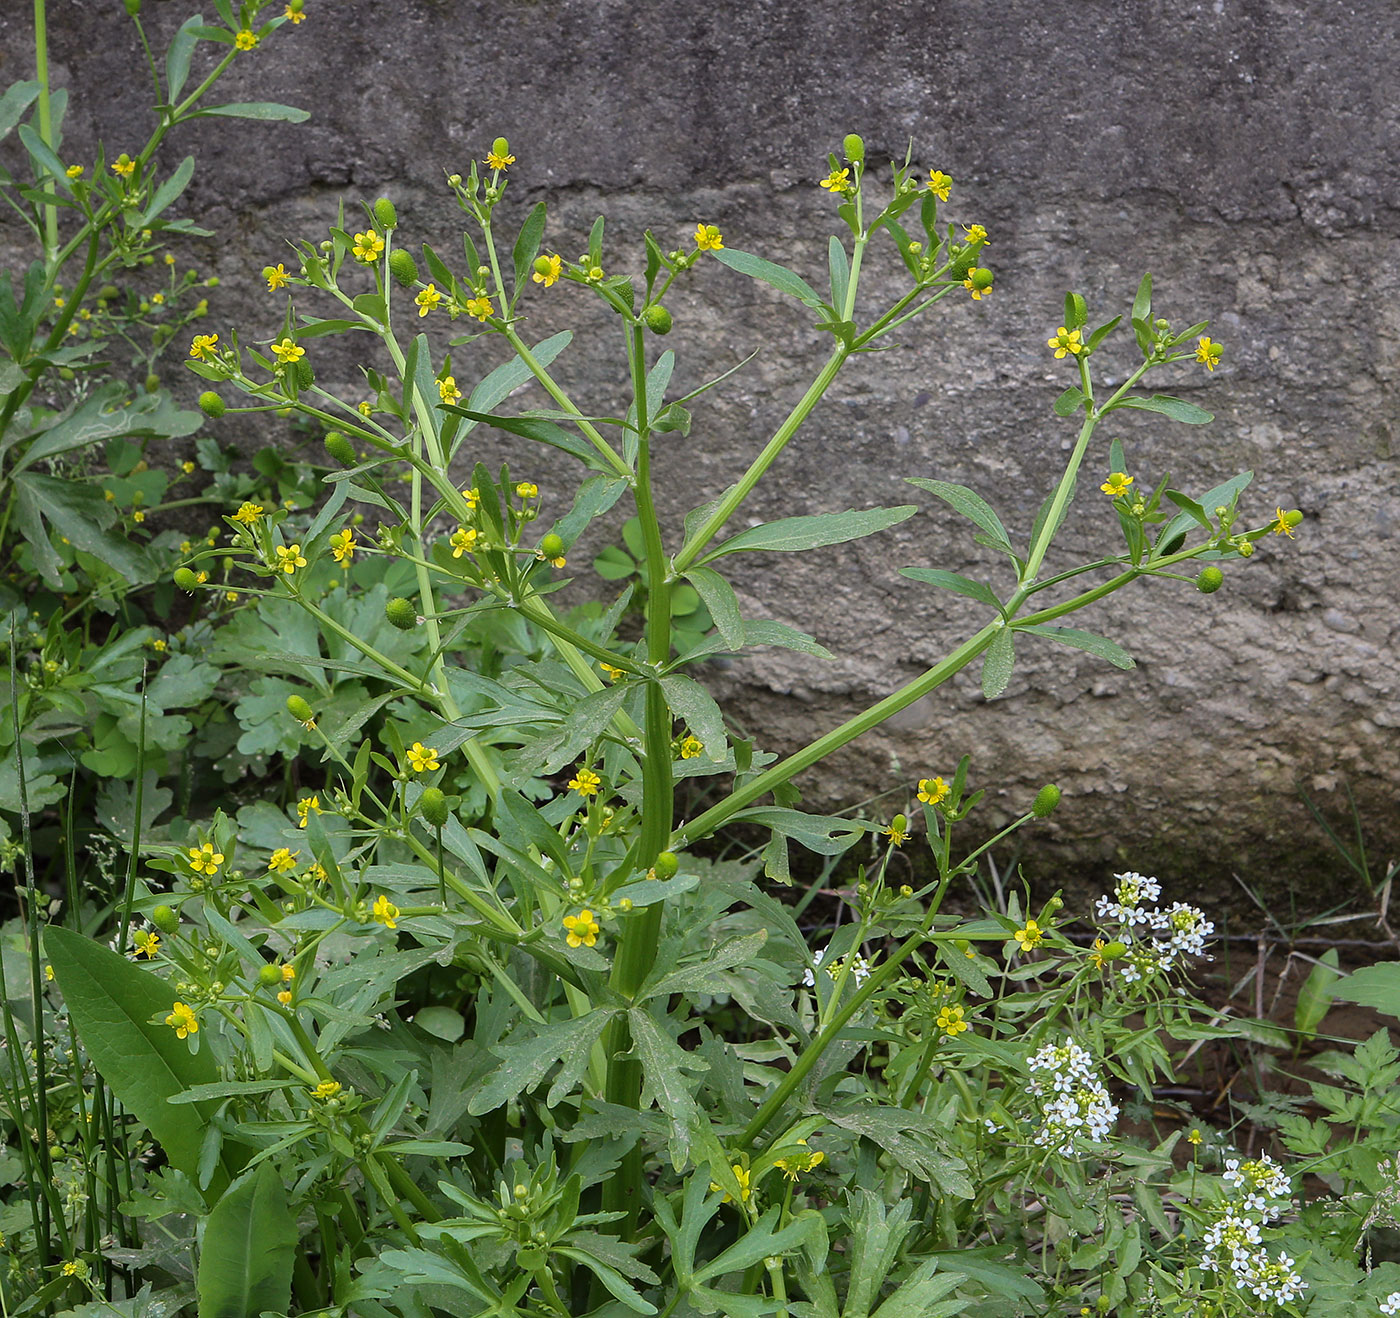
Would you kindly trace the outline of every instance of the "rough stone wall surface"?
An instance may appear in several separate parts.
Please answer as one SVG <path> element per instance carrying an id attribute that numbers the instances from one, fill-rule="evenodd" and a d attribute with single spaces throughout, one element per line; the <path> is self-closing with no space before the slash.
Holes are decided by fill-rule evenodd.
<path id="1" fill-rule="evenodd" d="M 986 706 L 971 670 L 804 780 L 809 801 L 835 806 L 881 792 L 888 811 L 918 775 L 948 771 L 965 749 L 1002 812 L 1021 811 L 1041 781 L 1059 780 L 1066 800 L 1039 852 L 1042 873 L 1154 867 L 1198 886 L 1281 873 L 1316 884 L 1323 851 L 1295 791 L 1352 785 L 1379 851 L 1400 845 L 1397 566 L 1396 362 L 1400 325 L 1400 16 L 1391 0 L 1166 0 L 1152 4 L 1010 0 L 992 9 L 934 0 L 722 0 L 698 6 L 630 0 L 402 0 L 306 0 L 309 21 L 238 61 L 226 99 L 285 99 L 313 112 L 301 127 L 207 121 L 179 134 L 201 166 L 183 208 L 220 236 L 196 257 L 223 277 L 213 319 L 256 336 L 281 324 L 256 271 L 286 255 L 285 236 L 320 237 L 338 202 L 395 196 L 406 234 L 461 252 L 444 177 L 505 133 L 517 156 L 506 212 L 549 201 L 549 245 L 581 252 L 594 214 L 607 213 L 609 268 L 641 267 L 641 228 L 678 247 L 700 219 L 721 226 L 728 245 L 780 260 L 821 283 L 835 206 L 815 185 L 846 131 L 861 131 L 873 162 L 905 154 L 956 179 L 951 215 L 989 229 L 996 293 L 979 305 L 953 298 L 902 336 L 903 350 L 855 359 L 743 513 L 749 520 L 917 500 L 924 511 L 888 535 L 807 555 L 730 559 L 744 605 L 812 631 L 841 657 L 834 663 L 763 650 L 712 674 L 745 725 L 769 748 L 788 751 L 914 676 L 980 624 L 979 607 L 901 579 L 901 565 L 939 565 L 1008 586 L 1006 572 L 950 510 L 900 481 L 915 474 L 965 483 L 981 491 L 1022 538 L 1074 438 L 1049 405 L 1074 374 L 1045 349 L 1072 286 L 1101 320 L 1126 309 L 1142 270 L 1156 276 L 1156 312 L 1180 324 L 1207 317 L 1228 354 L 1214 376 L 1184 364 L 1159 383 L 1217 414 L 1203 430 L 1119 413 L 1088 460 L 1085 477 L 1107 470 L 1107 437 L 1120 434 L 1140 485 L 1170 472 L 1183 488 L 1202 490 L 1246 467 L 1257 473 L 1243 506 L 1255 525 L 1281 505 L 1305 512 L 1296 542 L 1270 541 L 1208 598 L 1181 581 L 1146 582 L 1074 620 L 1119 639 L 1139 660 L 1128 674 L 1085 654 L 1026 643 L 1006 696 Z M 699 403 L 692 435 L 663 442 L 656 462 L 667 523 L 732 480 L 800 395 L 828 349 L 802 309 L 711 263 L 672 297 L 679 383 L 688 387 L 761 349 L 746 371 Z M 57 80 L 74 88 L 69 157 L 144 140 L 149 92 L 133 31 L 117 0 L 49 0 Z M 577 328 L 559 372 L 585 408 L 616 409 L 625 380 L 617 329 L 573 287 L 526 299 L 532 333 Z M 1113 551 L 1118 531 L 1093 489 L 1080 496 L 1049 566 Z M 4 79 L 28 76 L 28 6 L 7 2 L 0 21 Z M 892 250 L 868 263 L 868 307 L 902 291 Z M 173 0 L 146 1 L 151 30 L 163 40 L 189 9 Z M 554 513 L 568 472 L 532 457 Z M 1129 339 L 1096 359 L 1111 382 L 1132 364 Z M 473 379 L 493 361 L 489 346 L 456 374 Z M 349 358 L 320 367 L 354 391 Z M 517 451 L 483 439 L 481 457 Z"/>

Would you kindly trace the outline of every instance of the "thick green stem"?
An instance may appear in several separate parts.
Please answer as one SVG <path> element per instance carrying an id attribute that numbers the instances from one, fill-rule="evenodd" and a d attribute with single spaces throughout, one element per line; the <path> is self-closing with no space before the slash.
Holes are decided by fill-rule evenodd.
<path id="1" fill-rule="evenodd" d="M 673 848 L 691 843 L 714 832 L 743 808 L 935 689 L 989 647 L 1003 623 L 998 619 L 985 626 L 936 665 L 902 688 L 768 769 L 677 830 L 672 839 Z"/>
<path id="2" fill-rule="evenodd" d="M 46 12 L 46 0 L 34 0 L 34 38 L 36 78 L 40 86 L 38 106 L 40 138 L 47 147 L 53 148 L 53 130 L 48 55 Z M 54 262 L 58 246 L 58 224 L 57 207 L 50 201 L 43 205 L 43 234 L 46 271 L 51 279 L 55 268 Z M 54 182 L 48 178 L 43 185 L 44 194 L 51 199 L 54 194 Z"/>
<path id="3" fill-rule="evenodd" d="M 799 401 L 737 483 L 722 499 L 715 510 L 687 541 L 675 558 L 673 572 L 679 576 L 696 560 L 752 491 L 762 477 L 790 441 L 834 380 L 849 354 L 849 349 L 839 343 L 827 362 Z"/>

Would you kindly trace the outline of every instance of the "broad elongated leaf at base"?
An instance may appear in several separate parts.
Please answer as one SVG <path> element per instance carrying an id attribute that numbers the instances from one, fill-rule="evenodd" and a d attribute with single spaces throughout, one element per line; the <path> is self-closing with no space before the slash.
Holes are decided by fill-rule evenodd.
<path id="1" fill-rule="evenodd" d="M 213 1084 L 221 1077 L 208 1047 L 195 1054 L 162 1020 L 176 1000 L 171 986 L 108 948 L 72 930 L 52 926 L 45 931 L 44 946 L 77 1033 L 94 1064 L 121 1103 L 149 1128 L 172 1164 L 198 1185 L 200 1151 L 214 1106 L 211 1102 L 172 1106 L 167 1100 L 193 1086 Z M 217 1193 L 228 1183 L 227 1171 L 216 1169 L 210 1192 Z"/>
<path id="2" fill-rule="evenodd" d="M 286 1189 L 271 1162 L 262 1162 L 255 1173 L 236 1183 L 216 1203 L 205 1225 L 197 1278 L 198 1318 L 256 1318 L 264 1312 L 285 1313 L 289 1304 L 294 1252 L 297 1241 L 297 1226 L 288 1206 Z"/>

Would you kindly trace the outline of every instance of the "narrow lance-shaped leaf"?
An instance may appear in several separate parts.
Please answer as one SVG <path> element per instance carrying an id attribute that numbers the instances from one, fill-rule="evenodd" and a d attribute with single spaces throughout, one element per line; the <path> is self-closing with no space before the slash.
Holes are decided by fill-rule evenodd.
<path id="1" fill-rule="evenodd" d="M 1003 693 L 1009 683 L 1014 663 L 1013 628 L 1003 627 L 995 636 L 984 657 L 981 680 L 984 697 L 989 701 Z"/>
<path id="2" fill-rule="evenodd" d="M 1015 630 L 1036 634 L 1085 651 L 1105 659 L 1116 667 L 1127 670 L 1135 667 L 1135 661 L 1121 646 L 1105 637 L 1079 629 L 1039 624 L 1032 624 Z"/>
<path id="3" fill-rule="evenodd" d="M 1213 414 L 1185 400 L 1168 395 L 1156 394 L 1149 397 L 1129 396 L 1114 404 L 1110 410 L 1122 408 L 1152 412 L 1186 424 L 1195 425 L 1207 424 L 1214 419 Z"/>
<path id="4" fill-rule="evenodd" d="M 940 498 L 977 525 L 984 532 L 1009 550 L 1010 542 L 1005 529 L 996 513 L 981 496 L 967 487 L 952 483 L 920 478 L 906 478 L 908 482 Z"/>
<path id="5" fill-rule="evenodd" d="M 779 291 L 798 300 L 815 309 L 819 309 L 824 305 L 815 291 L 799 276 L 786 268 L 749 253 L 729 248 L 725 248 L 712 253 L 719 261 L 740 273 L 767 283 Z"/>
<path id="6" fill-rule="evenodd" d="M 673 674 L 658 679 L 668 706 L 673 714 L 687 724 L 692 732 L 703 743 L 705 757 L 716 762 L 724 760 L 727 746 L 727 737 L 722 713 L 717 703 L 701 685 L 692 679 L 679 674 Z"/>
<path id="7" fill-rule="evenodd" d="M 289 1209 L 287 1192 L 271 1161 L 264 1161 L 255 1172 L 230 1188 L 216 1203 L 205 1224 L 197 1278 L 198 1318 L 257 1318 L 265 1312 L 287 1313 L 297 1235 L 296 1222 Z"/>
<path id="8" fill-rule="evenodd" d="M 795 552 L 847 542 L 870 535 L 905 521 L 919 510 L 915 504 L 893 507 L 786 518 L 748 529 L 724 541 L 700 560 L 707 563 L 725 554 L 746 551 Z"/>

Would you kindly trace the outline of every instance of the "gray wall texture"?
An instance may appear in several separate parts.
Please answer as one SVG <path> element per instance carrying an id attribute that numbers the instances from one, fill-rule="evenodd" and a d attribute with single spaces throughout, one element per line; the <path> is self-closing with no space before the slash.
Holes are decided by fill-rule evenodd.
<path id="1" fill-rule="evenodd" d="M 837 806 L 950 769 L 965 750 L 1002 812 L 1021 811 L 1041 781 L 1059 781 L 1065 804 L 1033 849 L 1041 877 L 1133 867 L 1224 896 L 1231 875 L 1299 884 L 1313 904 L 1336 871 L 1296 794 L 1299 782 L 1340 810 L 1338 785 L 1351 783 L 1377 853 L 1400 846 L 1396 405 L 1400 294 L 1400 14 L 1392 0 L 1171 0 L 1143 3 L 726 0 L 687 5 L 626 0 L 307 0 L 308 21 L 238 62 L 227 99 L 284 99 L 313 112 L 305 126 L 203 123 L 172 144 L 200 156 L 184 210 L 220 236 L 195 256 L 223 276 L 209 327 L 270 334 L 282 313 L 257 276 L 292 234 L 320 238 L 339 199 L 397 198 L 406 242 L 424 238 L 460 254 L 455 210 L 442 180 L 504 133 L 517 156 L 506 213 L 549 201 L 548 244 L 576 254 L 596 212 L 609 216 L 609 268 L 640 268 L 642 227 L 679 247 L 700 219 L 721 226 L 728 245 L 778 259 L 821 283 L 835 206 L 815 185 L 846 131 L 861 131 L 873 162 L 905 154 L 957 180 L 950 215 L 988 228 L 996 292 L 980 305 L 954 299 L 903 335 L 904 349 L 853 361 L 745 513 L 752 519 L 917 500 L 925 511 L 889 535 L 807 556 L 731 559 L 744 604 L 812 631 L 841 657 L 834 664 L 769 650 L 714 674 L 743 724 L 768 748 L 787 751 L 911 678 L 979 624 L 977 607 L 898 577 L 904 564 L 1006 576 L 952 512 L 901 482 L 912 474 L 968 483 L 1023 537 L 1074 436 L 1049 405 L 1074 375 L 1047 352 L 1067 287 L 1083 292 L 1098 319 L 1126 310 L 1144 269 L 1157 278 L 1156 313 L 1182 325 L 1208 316 L 1227 356 L 1213 376 L 1184 364 L 1159 383 L 1217 413 L 1204 430 L 1118 413 L 1085 473 L 1107 472 L 1107 438 L 1121 435 L 1138 482 L 1150 487 L 1165 473 L 1198 492 L 1246 467 L 1257 473 L 1243 508 L 1256 525 L 1280 505 L 1306 513 L 1295 542 L 1271 539 L 1210 598 L 1179 582 L 1147 582 L 1074 620 L 1119 639 L 1140 663 L 1127 674 L 1085 654 L 1025 644 L 1007 695 L 987 706 L 972 670 L 804 780 L 809 802 Z M 668 522 L 733 480 L 815 373 L 827 348 L 800 308 L 710 262 L 671 297 L 681 384 L 692 385 L 761 348 L 754 364 L 698 406 L 693 434 L 663 444 L 658 471 Z M 69 140 L 115 152 L 144 137 L 149 94 L 134 33 L 117 0 L 49 0 L 57 77 L 75 90 Z M 567 324 L 578 332 L 558 370 L 586 408 L 615 409 L 625 381 L 617 329 L 574 287 L 527 299 L 537 336 Z M 1093 481 L 1081 496 L 1050 566 L 1113 550 L 1117 534 Z M 4 80 L 28 75 L 28 5 L 8 0 L 0 27 Z M 870 307 L 903 290 L 889 249 L 869 263 Z M 532 458 L 552 514 L 566 497 L 564 468 Z M 188 8 L 146 0 L 153 31 L 167 36 Z M 1130 339 L 1096 359 L 1111 375 L 1132 365 Z"/>

